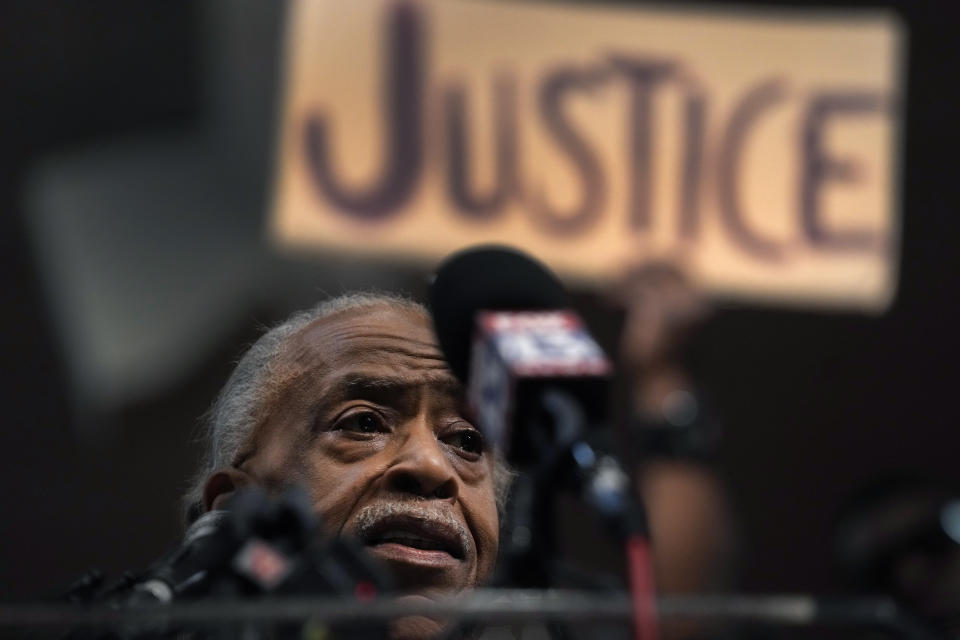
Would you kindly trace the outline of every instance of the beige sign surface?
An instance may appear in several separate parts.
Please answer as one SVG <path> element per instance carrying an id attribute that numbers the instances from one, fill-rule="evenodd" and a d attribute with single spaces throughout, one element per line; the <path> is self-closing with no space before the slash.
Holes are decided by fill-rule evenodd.
<path id="1" fill-rule="evenodd" d="M 568 277 L 599 282 L 644 257 L 678 256 L 704 286 L 714 292 L 748 298 L 879 311 L 888 305 L 896 289 L 899 219 L 897 186 L 902 29 L 890 14 L 748 12 L 722 13 L 563 3 L 474 0 L 400 1 L 303 0 L 291 3 L 271 232 L 281 246 L 418 257 L 433 261 L 462 246 L 489 241 L 525 248 Z"/>

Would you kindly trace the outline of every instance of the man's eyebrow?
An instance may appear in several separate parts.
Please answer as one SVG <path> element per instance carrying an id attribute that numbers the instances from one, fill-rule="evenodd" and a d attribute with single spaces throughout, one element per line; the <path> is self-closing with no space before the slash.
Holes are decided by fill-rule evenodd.
<path id="1" fill-rule="evenodd" d="M 423 387 L 428 387 L 443 394 L 459 399 L 463 397 L 463 388 L 457 379 L 448 373 L 434 374 L 427 374 L 415 380 L 403 377 L 379 376 L 357 373 L 348 373 L 333 381 L 329 389 L 329 399 L 337 401 L 362 398 L 387 404 L 417 393 Z"/>

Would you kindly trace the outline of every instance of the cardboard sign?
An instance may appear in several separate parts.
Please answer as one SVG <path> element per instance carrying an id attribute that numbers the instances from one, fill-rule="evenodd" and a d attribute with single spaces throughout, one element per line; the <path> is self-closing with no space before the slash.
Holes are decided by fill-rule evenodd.
<path id="1" fill-rule="evenodd" d="M 461 247 L 484 242 L 508 243 L 531 252 L 565 276 L 596 281 L 611 277 L 626 265 L 648 257 L 678 255 L 700 284 L 717 293 L 777 301 L 882 311 L 895 293 L 898 243 L 897 156 L 902 30 L 890 13 L 729 12 L 470 0 L 378 1 L 304 0 L 290 4 L 285 79 L 271 232 L 282 246 L 418 257 L 433 261 Z"/>

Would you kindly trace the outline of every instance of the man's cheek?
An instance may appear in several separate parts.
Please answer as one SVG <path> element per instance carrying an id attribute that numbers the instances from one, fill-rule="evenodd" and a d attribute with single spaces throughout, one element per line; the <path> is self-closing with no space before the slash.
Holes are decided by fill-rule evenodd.
<path id="1" fill-rule="evenodd" d="M 476 582 L 481 583 L 489 579 L 495 565 L 498 552 L 499 532 L 499 519 L 493 492 L 492 486 L 478 486 L 472 490 L 469 499 L 470 503 L 474 508 L 471 514 L 471 527 L 474 534 L 478 552 Z"/>
<path id="2" fill-rule="evenodd" d="M 324 464 L 314 464 L 308 480 L 308 490 L 312 498 L 315 510 L 328 534 L 339 535 L 365 494 L 365 490 L 370 480 L 362 470 L 352 465 L 341 465 L 326 461 Z"/>
<path id="3" fill-rule="evenodd" d="M 484 561 L 484 565 L 480 570 L 478 577 L 478 582 L 485 582 L 491 577 L 498 557 L 499 547 L 500 522 L 498 512 L 495 501 L 491 501 L 489 508 L 492 514 L 490 518 L 490 525 L 487 533 L 486 550 Z"/>
<path id="4" fill-rule="evenodd" d="M 294 443 L 280 443 L 275 439 L 268 446 L 264 447 L 248 465 L 250 471 L 264 487 L 276 491 L 282 491 L 291 486 L 297 485 L 309 489 L 309 471 L 302 455 L 302 448 L 297 447 Z"/>

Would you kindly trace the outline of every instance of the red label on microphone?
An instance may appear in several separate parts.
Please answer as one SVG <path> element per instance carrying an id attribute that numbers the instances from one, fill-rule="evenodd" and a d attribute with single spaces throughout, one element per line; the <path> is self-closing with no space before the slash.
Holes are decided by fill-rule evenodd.
<path id="1" fill-rule="evenodd" d="M 541 379 L 607 377 L 613 369 L 602 350 L 589 334 L 579 317 L 571 311 L 543 311 L 539 312 L 480 312 L 477 318 L 477 331 L 473 345 L 467 395 L 477 424 L 495 446 L 505 448 L 508 443 L 519 385 Z"/>
<path id="2" fill-rule="evenodd" d="M 579 317 L 571 311 L 547 311 L 543 312 L 482 312 L 479 316 L 479 327 L 484 339 L 492 341 L 493 347 L 513 375 L 523 377 L 562 377 L 603 376 L 611 374 L 611 366 L 603 352 L 587 331 Z"/>

